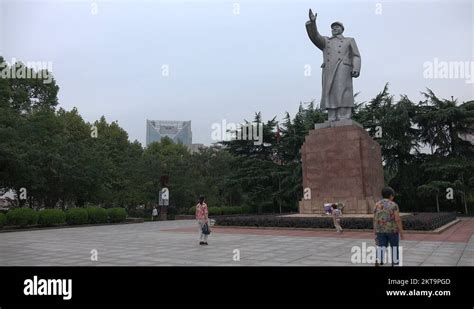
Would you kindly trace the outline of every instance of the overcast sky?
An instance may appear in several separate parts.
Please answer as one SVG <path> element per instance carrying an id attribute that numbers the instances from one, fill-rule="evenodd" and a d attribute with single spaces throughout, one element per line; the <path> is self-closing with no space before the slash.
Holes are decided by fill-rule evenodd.
<path id="1" fill-rule="evenodd" d="M 174 120 L 192 120 L 193 143 L 211 144 L 212 123 L 235 122 L 253 118 L 254 112 L 261 111 L 265 119 L 273 118 L 282 119 L 286 110 L 293 116 L 300 102 L 320 99 L 322 53 L 309 41 L 304 25 L 308 18 L 308 7 L 318 13 L 317 22 L 322 35 L 330 35 L 330 23 L 337 20 L 345 24 L 345 36 L 355 38 L 362 56 L 361 76 L 354 80 L 354 91 L 360 92 L 359 101 L 368 101 L 382 90 L 385 83 L 390 83 L 390 91 L 397 97 L 406 93 L 415 103 L 421 99 L 420 91 L 430 88 L 441 97 L 456 97 L 460 102 L 474 99 L 474 83 L 468 83 L 472 69 L 455 79 L 426 78 L 427 64 L 436 61 L 474 63 L 473 20 L 474 10 L 471 0 L 423 1 L 178 1 L 46 1 L 0 0 L 0 54 L 7 60 L 51 62 L 55 78 L 60 88 L 60 106 L 68 110 L 75 106 L 86 121 L 94 121 L 104 114 L 108 121 L 116 120 L 129 134 L 130 139 L 145 143 L 145 119 Z M 305 65 L 311 65 L 312 76 L 305 76 Z M 169 76 L 161 76 L 165 68 L 169 68 Z"/>

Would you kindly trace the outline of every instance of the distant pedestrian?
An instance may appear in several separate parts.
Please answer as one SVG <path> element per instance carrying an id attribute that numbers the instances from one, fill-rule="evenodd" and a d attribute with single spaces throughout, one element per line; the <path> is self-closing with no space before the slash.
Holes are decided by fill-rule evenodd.
<path id="1" fill-rule="evenodd" d="M 157 219 L 158 215 L 158 211 L 156 207 L 157 206 L 153 206 L 152 215 L 152 221 L 156 221 L 154 220 Z"/>
<path id="2" fill-rule="evenodd" d="M 383 199 L 376 203 L 374 211 L 374 222 L 373 220 L 375 241 L 377 246 L 377 259 L 376 266 L 383 264 L 384 258 L 383 254 L 390 244 L 391 250 L 391 258 L 392 266 L 399 265 L 399 240 L 403 238 L 403 228 L 398 205 L 393 201 L 395 194 L 394 190 L 390 187 L 385 187 L 382 191 L 382 195 Z"/>
<path id="3" fill-rule="evenodd" d="M 335 228 L 338 233 L 342 233 L 343 231 L 343 230 L 341 226 L 341 221 L 342 213 L 340 209 L 338 209 L 338 205 L 336 204 L 332 204 L 332 215 Z"/>
<path id="4" fill-rule="evenodd" d="M 196 219 L 199 226 L 199 245 L 208 245 L 207 239 L 209 234 L 210 234 L 209 224 L 208 213 L 208 209 L 204 196 L 200 196 L 198 204 L 196 206 Z"/>

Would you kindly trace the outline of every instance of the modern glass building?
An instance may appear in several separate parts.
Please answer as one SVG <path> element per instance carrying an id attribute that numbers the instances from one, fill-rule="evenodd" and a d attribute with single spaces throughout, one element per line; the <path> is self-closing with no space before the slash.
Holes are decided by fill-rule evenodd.
<path id="1" fill-rule="evenodd" d="M 186 146 L 190 147 L 192 143 L 191 121 L 176 121 L 154 120 L 146 120 L 146 143 L 147 147 L 151 142 L 160 141 L 163 137 L 168 137 L 176 143 L 181 143 Z"/>

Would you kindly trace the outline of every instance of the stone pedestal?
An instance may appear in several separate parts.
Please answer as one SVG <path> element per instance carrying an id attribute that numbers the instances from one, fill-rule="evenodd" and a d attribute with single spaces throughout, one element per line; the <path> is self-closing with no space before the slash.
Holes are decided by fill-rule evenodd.
<path id="1" fill-rule="evenodd" d="M 342 202 L 345 206 L 344 213 L 361 214 L 371 213 L 377 200 L 381 199 L 381 191 L 384 185 L 384 181 L 380 146 L 365 130 L 359 123 L 351 120 L 328 122 L 315 125 L 315 129 L 309 132 L 301 149 L 303 177 L 303 188 L 311 188 L 311 199 L 301 200 L 299 204 L 299 212 L 304 214 L 317 213 L 324 213 L 324 203 Z"/>
<path id="2" fill-rule="evenodd" d="M 167 220 L 167 216 L 168 206 L 159 206 L 160 209 L 159 212 L 160 221 L 165 221 Z"/>

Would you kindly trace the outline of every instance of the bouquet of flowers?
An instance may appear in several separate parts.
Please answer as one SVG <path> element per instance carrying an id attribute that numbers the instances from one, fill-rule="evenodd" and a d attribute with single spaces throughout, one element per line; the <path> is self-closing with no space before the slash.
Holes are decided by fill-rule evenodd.
<path id="1" fill-rule="evenodd" d="M 325 204 L 324 205 L 324 211 L 326 215 L 331 215 L 332 213 L 332 203 L 327 203 Z"/>

